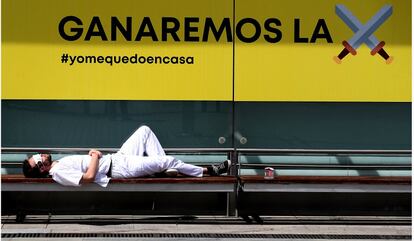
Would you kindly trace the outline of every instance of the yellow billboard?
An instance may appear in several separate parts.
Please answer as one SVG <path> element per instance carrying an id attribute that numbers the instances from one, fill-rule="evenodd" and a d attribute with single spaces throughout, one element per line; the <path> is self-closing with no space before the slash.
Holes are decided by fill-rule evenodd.
<path id="1" fill-rule="evenodd" d="M 401 0 L 368 0 L 363 2 L 355 0 L 180 0 L 58 0 L 2 0 L 2 99 L 125 100 L 192 100 L 247 101 L 399 102 L 411 102 L 411 1 Z"/>
<path id="2" fill-rule="evenodd" d="M 236 37 L 235 50 L 235 101 L 324 101 L 357 102 L 361 101 L 376 102 L 411 102 L 411 1 L 403 0 L 370 0 L 366 1 L 348 0 L 344 1 L 330 0 L 262 0 L 258 1 L 244 0 L 236 0 L 236 23 L 248 17 L 252 19 L 241 27 L 244 36 L 255 43 L 247 43 Z M 344 42 L 355 44 L 355 56 L 351 51 L 344 57 L 339 55 L 345 49 Z M 382 49 L 388 54 L 389 58 L 381 56 Z M 266 34 L 273 42 L 266 40 Z M 273 23 L 266 25 L 270 18 Z M 377 52 L 372 56 L 375 46 Z M 339 62 L 338 56 L 343 57 Z"/>
<path id="3" fill-rule="evenodd" d="M 224 35 L 219 38 L 221 23 L 226 29 L 233 14 L 232 1 L 212 0 L 119 0 L 115 1 L 111 0 L 2 0 L 2 99 L 28 99 L 151 100 L 232 100 L 232 68 L 233 44 Z"/>

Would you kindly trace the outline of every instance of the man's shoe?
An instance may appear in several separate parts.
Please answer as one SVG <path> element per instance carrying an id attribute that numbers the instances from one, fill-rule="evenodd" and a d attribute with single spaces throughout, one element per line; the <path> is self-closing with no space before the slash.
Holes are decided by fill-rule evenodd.
<path id="1" fill-rule="evenodd" d="M 231 164 L 231 161 L 229 160 L 227 160 L 217 166 L 216 165 L 212 165 L 209 169 L 208 167 L 209 175 L 214 176 L 218 176 L 224 173 L 227 173 Z"/>
<path id="2" fill-rule="evenodd" d="M 157 177 L 161 178 L 162 177 L 176 177 L 178 175 L 178 171 L 175 169 L 171 168 L 169 169 L 168 169 L 164 171 L 159 173 L 155 173 L 154 176 Z"/>
<path id="3" fill-rule="evenodd" d="M 175 169 L 171 168 L 164 171 L 164 173 L 165 173 L 167 177 L 176 177 L 178 175 L 178 171 Z"/>

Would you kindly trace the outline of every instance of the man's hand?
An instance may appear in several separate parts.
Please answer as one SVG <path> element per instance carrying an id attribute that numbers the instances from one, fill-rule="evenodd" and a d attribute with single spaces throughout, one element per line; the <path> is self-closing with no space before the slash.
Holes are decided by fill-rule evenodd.
<path id="1" fill-rule="evenodd" d="M 90 157 L 91 155 L 91 160 L 88 167 L 86 172 L 83 175 L 81 181 L 81 183 L 89 183 L 94 181 L 99 167 L 99 160 L 102 156 L 102 153 L 99 151 L 95 149 L 91 149 L 89 152 Z"/>
<path id="2" fill-rule="evenodd" d="M 89 155 L 92 156 L 94 155 L 92 154 L 96 154 L 98 157 L 99 158 L 103 157 L 102 156 L 102 153 L 99 151 L 95 149 L 91 149 L 89 152 Z"/>

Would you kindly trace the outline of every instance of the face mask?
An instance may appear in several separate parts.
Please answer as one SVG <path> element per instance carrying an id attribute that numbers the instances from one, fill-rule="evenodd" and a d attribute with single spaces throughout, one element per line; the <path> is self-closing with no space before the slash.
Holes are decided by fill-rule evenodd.
<path id="1" fill-rule="evenodd" d="M 40 154 L 35 154 L 37 155 L 33 155 L 32 157 L 34 160 L 37 166 L 39 163 L 39 162 L 42 163 L 43 163 L 43 162 L 42 158 Z"/>

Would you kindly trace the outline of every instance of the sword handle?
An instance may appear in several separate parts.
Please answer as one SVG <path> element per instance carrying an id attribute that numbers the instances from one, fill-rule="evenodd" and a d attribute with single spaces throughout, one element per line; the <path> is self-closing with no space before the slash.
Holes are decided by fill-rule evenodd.
<path id="1" fill-rule="evenodd" d="M 350 53 L 353 55 L 356 55 L 357 53 L 355 49 L 346 41 L 343 41 L 342 44 L 344 45 L 344 49 L 340 52 L 338 56 L 334 56 L 334 61 L 339 64 L 342 62 L 341 60 Z"/>
<path id="2" fill-rule="evenodd" d="M 389 56 L 387 52 L 385 51 L 383 47 L 384 47 L 385 43 L 386 42 L 382 41 L 373 49 L 372 48 L 371 55 L 373 55 L 373 56 L 378 53 L 383 59 L 385 59 L 387 64 L 388 64 L 392 63 L 393 59 L 393 57 Z"/>

